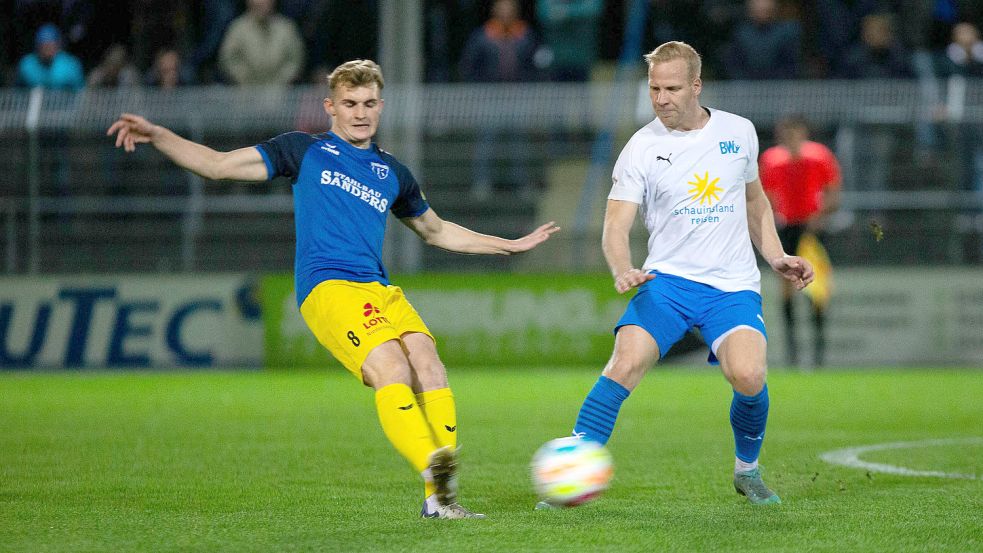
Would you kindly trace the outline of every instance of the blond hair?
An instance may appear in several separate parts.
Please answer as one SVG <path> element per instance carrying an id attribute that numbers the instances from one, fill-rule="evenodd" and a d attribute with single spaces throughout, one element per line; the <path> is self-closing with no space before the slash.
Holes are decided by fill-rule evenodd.
<path id="1" fill-rule="evenodd" d="M 327 78 L 331 94 L 340 86 L 355 88 L 377 84 L 380 92 L 384 86 L 384 81 L 381 68 L 378 64 L 371 60 L 356 59 L 341 64 L 330 73 Z"/>
<path id="2" fill-rule="evenodd" d="M 671 41 L 662 44 L 644 57 L 650 70 L 654 65 L 678 59 L 685 61 L 689 70 L 690 77 L 694 79 L 700 77 L 702 64 L 700 54 L 691 46 L 685 42 L 677 41 Z"/>

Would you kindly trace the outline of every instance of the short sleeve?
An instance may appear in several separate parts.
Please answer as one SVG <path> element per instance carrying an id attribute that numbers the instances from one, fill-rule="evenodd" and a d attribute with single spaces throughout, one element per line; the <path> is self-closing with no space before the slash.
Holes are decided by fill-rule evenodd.
<path id="1" fill-rule="evenodd" d="M 280 176 L 296 179 L 300 168 L 301 162 L 308 149 L 317 139 L 313 136 L 306 133 L 294 131 L 282 134 L 259 144 L 256 147 L 265 162 L 269 179 Z"/>
<path id="2" fill-rule="evenodd" d="M 407 218 L 418 217 L 429 209 L 429 205 L 418 183 L 410 170 L 390 155 L 383 155 L 384 160 L 393 167 L 399 183 L 399 193 L 390 211 L 398 218 Z"/>
<path id="3" fill-rule="evenodd" d="M 761 154 L 759 162 L 759 174 L 763 187 L 767 191 L 771 191 L 776 187 L 774 175 L 775 161 L 777 151 L 774 147 L 766 150 Z"/>
<path id="4" fill-rule="evenodd" d="M 749 130 L 749 134 L 747 139 L 748 149 L 748 163 L 745 172 L 745 182 L 753 182 L 759 178 L 759 169 L 758 165 L 759 145 L 758 137 L 753 124 L 749 120 L 747 124 Z"/>
<path id="5" fill-rule="evenodd" d="M 607 199 L 633 202 L 640 205 L 644 203 L 647 180 L 645 172 L 640 160 L 638 141 L 632 138 L 621 152 L 614 166 L 612 174 L 612 187 Z"/>
<path id="6" fill-rule="evenodd" d="M 841 181 L 841 169 L 837 159 L 831 150 L 823 144 L 822 149 L 823 154 L 822 159 L 822 164 L 824 171 L 824 177 L 823 188 L 839 188 Z"/>

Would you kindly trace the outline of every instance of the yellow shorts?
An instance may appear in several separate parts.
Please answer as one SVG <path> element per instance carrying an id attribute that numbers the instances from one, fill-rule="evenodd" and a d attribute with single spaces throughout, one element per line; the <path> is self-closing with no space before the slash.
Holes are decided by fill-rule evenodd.
<path id="1" fill-rule="evenodd" d="M 368 354 L 376 347 L 389 340 L 397 340 L 406 333 L 419 332 L 434 338 L 419 315 L 406 299 L 398 286 L 385 286 L 377 282 L 364 283 L 340 280 L 328 280 L 316 285 L 299 309 L 306 323 L 321 344 L 353 374 L 364 382 L 361 368 Z"/>

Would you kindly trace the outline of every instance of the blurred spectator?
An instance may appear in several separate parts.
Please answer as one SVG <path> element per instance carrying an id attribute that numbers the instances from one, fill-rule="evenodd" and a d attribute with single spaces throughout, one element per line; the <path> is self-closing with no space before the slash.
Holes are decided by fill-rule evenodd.
<path id="1" fill-rule="evenodd" d="M 950 79 L 950 86 L 954 85 L 953 81 L 965 78 L 983 78 L 983 41 L 978 28 L 971 23 L 962 22 L 952 27 L 951 42 L 945 49 L 944 72 Z M 983 125 L 970 121 L 963 121 L 961 112 L 952 115 L 956 133 L 955 148 L 958 152 L 959 170 L 957 177 L 961 189 L 979 192 L 983 192 Z"/>
<path id="2" fill-rule="evenodd" d="M 725 74 L 722 64 L 721 53 L 732 32 L 736 22 L 744 17 L 745 11 L 741 3 L 733 0 L 650 0 L 650 36 L 652 46 L 671 41 L 680 41 L 688 43 L 698 51 L 707 53 L 702 59 L 702 67 L 701 74 L 704 80 L 718 78 Z"/>
<path id="3" fill-rule="evenodd" d="M 495 0 L 492 5 L 491 16 L 484 25 L 472 32 L 466 45 L 460 62 L 462 78 L 467 81 L 478 82 L 517 82 L 533 80 L 536 76 L 533 59 L 536 49 L 536 41 L 528 23 L 521 19 L 518 5 L 515 0 Z"/>
<path id="4" fill-rule="evenodd" d="M 843 66 L 843 59 L 851 45 L 857 41 L 863 17 L 885 10 L 884 0 L 814 0 L 814 10 L 803 10 L 809 29 L 814 33 L 816 53 L 820 56 L 820 74 L 831 73 L 835 76 L 840 76 L 835 69 Z"/>
<path id="5" fill-rule="evenodd" d="M 518 5 L 515 0 L 495 0 L 492 5 L 490 18 L 483 26 L 473 31 L 467 43 L 460 62 L 462 79 L 474 82 L 516 82 L 533 80 L 535 73 L 533 58 L 537 44 L 528 23 L 521 19 Z M 529 193 L 528 172 L 525 161 L 528 156 L 527 144 L 520 137 L 518 132 L 501 123 L 488 125 L 482 125 L 477 138 L 473 160 L 473 177 L 472 194 L 476 200 L 484 200 L 489 197 L 496 180 L 511 188 L 517 188 L 521 194 Z M 507 171 L 497 179 L 492 170 L 493 161 L 499 167 Z"/>
<path id="6" fill-rule="evenodd" d="M 162 49 L 157 54 L 153 65 L 146 73 L 144 77 L 144 84 L 150 86 L 168 90 L 189 84 L 189 78 L 186 76 L 187 72 L 183 66 L 180 54 L 175 49 Z"/>
<path id="7" fill-rule="evenodd" d="M 279 12 L 283 15 L 294 21 L 300 26 L 307 15 L 314 4 L 318 3 L 319 0 L 279 0 Z M 353 2 L 345 2 L 345 4 L 353 4 Z"/>
<path id="8" fill-rule="evenodd" d="M 983 42 L 981 38 L 979 29 L 971 23 L 963 22 L 955 25 L 952 30 L 952 40 L 946 48 L 945 53 L 946 62 L 945 67 L 945 74 L 950 76 L 954 74 L 969 77 L 983 77 Z"/>
<path id="9" fill-rule="evenodd" d="M 131 45 L 131 56 L 135 64 L 141 68 L 149 67 L 153 62 L 154 57 L 160 49 L 173 46 L 183 51 L 189 50 L 194 39 L 190 24 L 189 0 L 132 0 L 131 5 L 133 14 L 130 25 Z"/>
<path id="10" fill-rule="evenodd" d="M 275 11 L 275 0 L 248 0 L 246 13 L 236 18 L 228 28 L 219 52 L 219 63 L 222 70 L 233 83 L 243 85 L 288 84 L 296 80 L 301 74 L 304 62 L 304 46 L 297 25 L 291 20 Z"/>
<path id="11" fill-rule="evenodd" d="M 313 0 L 307 8 L 301 24 L 302 35 L 305 42 L 308 59 L 307 69 L 308 73 L 321 65 L 334 67 L 353 59 L 377 59 L 378 47 L 379 9 L 377 0 L 363 0 L 356 2 L 344 0 Z"/>
<path id="12" fill-rule="evenodd" d="M 867 16 L 863 18 L 861 30 L 861 42 L 853 46 L 847 53 L 842 67 L 833 69 L 836 75 L 853 79 L 875 79 L 912 78 L 913 74 L 908 56 L 899 41 L 895 37 L 890 14 L 882 13 Z M 864 137 L 862 151 L 864 156 L 863 170 L 865 178 L 860 181 L 870 191 L 885 191 L 891 178 L 892 160 L 897 144 L 897 136 L 890 126 L 883 124 L 872 124 L 863 126 L 859 134 Z"/>
<path id="13" fill-rule="evenodd" d="M 431 82 L 445 82 L 458 80 L 459 57 L 472 30 L 483 22 L 481 11 L 478 7 L 479 0 L 432 0 L 426 3 L 425 24 L 426 63 L 426 81 Z"/>
<path id="14" fill-rule="evenodd" d="M 60 32 L 54 24 L 48 23 L 41 26 L 36 33 L 35 42 L 35 52 L 25 55 L 20 61 L 18 69 L 18 84 L 27 87 L 43 87 L 48 89 L 69 90 L 76 91 L 84 87 L 85 81 L 81 63 L 77 58 L 61 48 L 62 41 Z"/>
<path id="15" fill-rule="evenodd" d="M 102 51 L 99 34 L 91 31 L 96 20 L 95 7 L 92 0 L 14 0 L 13 5 L 13 30 L 15 34 L 19 51 L 23 51 L 30 47 L 31 37 L 30 33 L 44 23 L 51 22 L 63 30 L 62 45 L 65 49 L 76 53 L 77 57 L 85 57 L 81 61 L 86 62 L 90 65 L 96 62 L 95 56 Z"/>
<path id="16" fill-rule="evenodd" d="M 219 49 L 226 31 L 236 15 L 236 0 L 203 0 L 199 5 L 198 40 L 188 57 L 186 67 L 182 73 L 187 81 L 211 83 L 222 78 L 216 74 L 215 66 Z"/>
<path id="17" fill-rule="evenodd" d="M 849 49 L 844 59 L 842 68 L 835 72 L 840 76 L 853 79 L 895 78 L 909 78 L 913 76 L 908 54 L 895 36 L 892 20 L 890 14 L 883 13 L 864 16 L 861 26 L 861 41 Z"/>
<path id="18" fill-rule="evenodd" d="M 776 0 L 746 0 L 747 18 L 736 27 L 723 54 L 726 75 L 733 79 L 793 79 L 800 76 L 802 63 L 801 26 L 798 21 L 778 19 Z"/>
<path id="19" fill-rule="evenodd" d="M 537 0 L 536 7 L 537 19 L 540 25 L 545 46 L 541 51 L 546 54 L 544 64 L 552 80 L 561 82 L 590 80 L 592 68 L 598 56 L 598 37 L 603 6 L 602 0 Z"/>
<path id="20" fill-rule="evenodd" d="M 139 84 L 138 72 L 135 66 L 130 62 L 127 49 L 124 45 L 117 43 L 109 47 L 104 54 L 102 62 L 89 73 L 87 80 L 88 86 L 99 87 L 124 87 Z"/>

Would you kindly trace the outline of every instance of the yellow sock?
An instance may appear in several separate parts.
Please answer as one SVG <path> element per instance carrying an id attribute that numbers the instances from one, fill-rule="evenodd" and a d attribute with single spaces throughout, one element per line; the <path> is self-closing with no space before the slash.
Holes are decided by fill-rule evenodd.
<path id="1" fill-rule="evenodd" d="M 417 472 L 422 472 L 428 468 L 429 456 L 437 447 L 426 419 L 410 387 L 404 384 L 396 383 L 384 387 L 376 391 L 375 399 L 380 422 L 384 433 L 400 454 L 406 458 Z"/>
<path id="2" fill-rule="evenodd" d="M 450 446 L 455 449 L 457 445 L 457 432 L 456 409 L 453 395 L 449 387 L 416 394 L 416 398 L 439 447 Z"/>
<path id="3" fill-rule="evenodd" d="M 416 394 L 416 399 L 422 410 L 438 447 L 449 446 L 456 449 L 457 441 L 457 433 L 456 410 L 453 395 L 449 387 L 436 390 L 428 391 Z M 425 497 L 429 497 L 435 491 L 432 482 L 425 482 Z"/>

